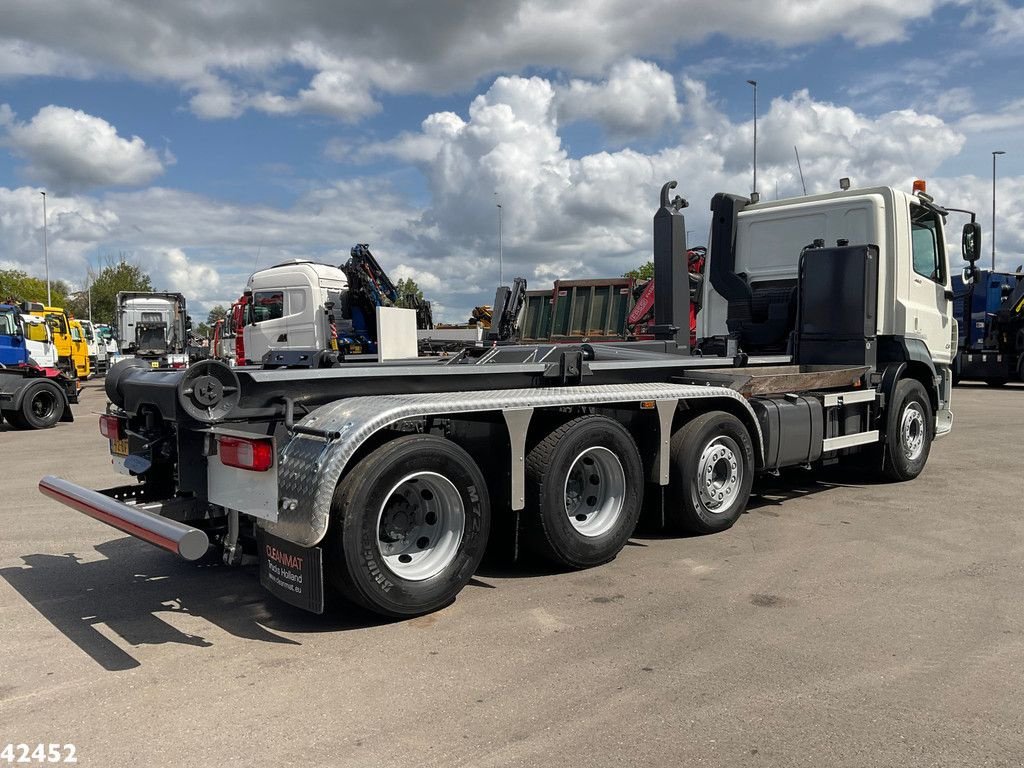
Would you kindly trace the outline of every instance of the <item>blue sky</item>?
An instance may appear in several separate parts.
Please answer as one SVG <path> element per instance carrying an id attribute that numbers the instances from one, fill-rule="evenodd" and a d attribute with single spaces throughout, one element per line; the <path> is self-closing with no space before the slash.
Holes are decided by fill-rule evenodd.
<path id="1" fill-rule="evenodd" d="M 37 0 L 14 3 L 0 32 L 0 265 L 40 273 L 42 189 L 47 191 L 51 272 L 76 285 L 109 256 L 124 253 L 150 271 L 159 287 L 185 291 L 197 313 L 238 296 L 252 267 L 299 255 L 339 263 L 354 242 L 367 242 L 394 277 L 415 276 L 444 319 L 463 320 L 470 307 L 491 300 L 496 280 L 496 201 L 503 202 L 505 275 L 521 274 L 536 288 L 557 277 L 614 276 L 649 257 L 651 216 L 661 182 L 675 177 L 692 204 L 689 226 L 702 241 L 713 191 L 750 191 L 753 93 L 746 79 L 758 80 L 759 187 L 764 196 L 799 192 L 793 145 L 799 146 L 809 190 L 832 189 L 841 175 L 859 184 L 905 185 L 924 175 L 943 203 L 978 210 L 987 235 L 990 228 L 992 149 L 999 149 L 998 263 L 1011 269 L 1024 260 L 1024 218 L 1013 203 L 1024 189 L 1024 96 L 1021 85 L 1024 8 L 1002 0 L 858 0 L 666 1 L 414 3 L 398 2 L 181 2 L 160 7 L 109 0 L 73 5 Z"/>

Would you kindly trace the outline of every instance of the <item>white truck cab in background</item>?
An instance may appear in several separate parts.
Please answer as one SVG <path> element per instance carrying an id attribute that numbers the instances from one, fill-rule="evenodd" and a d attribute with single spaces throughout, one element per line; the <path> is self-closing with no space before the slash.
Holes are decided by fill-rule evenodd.
<path id="1" fill-rule="evenodd" d="M 293 260 L 259 271 L 250 276 L 245 291 L 250 294 L 247 321 L 243 328 L 235 329 L 236 333 L 243 333 L 246 360 L 258 363 L 267 351 L 278 349 L 326 349 L 330 348 L 331 330 L 326 309 L 328 305 L 336 309 L 337 326 L 347 325 L 341 317 L 348 298 L 348 281 L 342 269 L 330 265 L 301 260 Z"/>

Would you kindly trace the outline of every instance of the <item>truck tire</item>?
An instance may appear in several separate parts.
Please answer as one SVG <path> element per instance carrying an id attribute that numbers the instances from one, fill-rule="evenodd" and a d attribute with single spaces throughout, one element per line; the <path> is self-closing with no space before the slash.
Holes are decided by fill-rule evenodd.
<path id="1" fill-rule="evenodd" d="M 997 388 L 1005 386 L 1008 382 L 1008 378 L 998 377 L 999 378 L 993 377 L 984 379 L 985 384 L 991 387 Z"/>
<path id="2" fill-rule="evenodd" d="M 906 481 L 918 476 L 927 462 L 933 437 L 934 422 L 930 400 L 923 385 L 915 379 L 906 378 L 897 382 L 892 399 L 893 408 L 888 411 L 884 446 L 883 473 L 887 478 L 898 481 Z"/>
<path id="3" fill-rule="evenodd" d="M 730 528 L 746 509 L 753 481 L 754 453 L 750 435 L 741 421 L 730 413 L 714 411 L 696 417 L 675 432 L 670 443 L 670 487 L 667 496 L 671 503 L 666 509 L 666 521 L 676 530 L 702 534 L 719 532 Z"/>
<path id="4" fill-rule="evenodd" d="M 38 381 L 29 385 L 24 391 L 19 409 L 7 411 L 6 415 L 12 426 L 19 429 L 42 429 L 54 426 L 63 417 L 65 408 L 65 396 L 55 385 L 47 381 Z"/>
<path id="5" fill-rule="evenodd" d="M 560 567 L 578 569 L 596 566 L 613 560 L 624 546 L 636 527 L 641 512 L 644 477 L 640 457 L 635 443 L 627 430 L 615 420 L 602 416 L 589 415 L 574 419 L 554 430 L 532 448 L 526 458 L 527 512 L 526 544 L 538 555 Z"/>
<path id="6" fill-rule="evenodd" d="M 435 611 L 451 603 L 474 574 L 484 554 L 490 526 L 490 504 L 485 479 L 471 456 L 455 443 L 437 436 L 416 434 L 400 437 L 383 445 L 358 462 L 340 482 L 333 497 L 328 571 L 331 584 L 349 601 L 382 615 L 399 618 L 412 617 Z"/>

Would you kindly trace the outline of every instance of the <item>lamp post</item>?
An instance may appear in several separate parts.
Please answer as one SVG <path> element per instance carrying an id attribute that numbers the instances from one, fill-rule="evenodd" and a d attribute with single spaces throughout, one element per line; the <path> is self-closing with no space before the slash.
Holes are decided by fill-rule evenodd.
<path id="1" fill-rule="evenodd" d="M 499 201 L 496 205 L 498 213 L 498 249 L 499 271 L 499 286 L 503 284 L 502 257 L 502 206 Z"/>
<path id="2" fill-rule="evenodd" d="M 50 281 L 48 267 L 47 225 L 46 191 L 41 191 L 43 202 L 43 213 L 44 257 L 44 262 L 47 290 L 47 306 L 52 306 Z"/>
<path id="3" fill-rule="evenodd" d="M 995 225 L 996 221 L 996 156 L 1006 154 L 1006 151 L 992 151 L 992 231 L 991 235 L 992 247 L 992 270 L 994 271 L 996 267 L 996 243 L 995 241 L 996 229 Z"/>
<path id="4" fill-rule="evenodd" d="M 757 84 L 757 80 L 747 80 L 747 83 L 752 86 L 753 90 L 753 176 L 752 193 L 757 194 Z"/>

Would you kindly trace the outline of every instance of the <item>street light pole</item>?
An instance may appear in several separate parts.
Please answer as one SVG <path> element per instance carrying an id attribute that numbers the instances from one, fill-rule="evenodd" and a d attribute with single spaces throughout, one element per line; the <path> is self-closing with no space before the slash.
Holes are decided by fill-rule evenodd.
<path id="1" fill-rule="evenodd" d="M 757 84 L 757 80 L 746 80 L 753 88 L 753 178 L 752 193 L 757 194 Z"/>
<path id="2" fill-rule="evenodd" d="M 995 242 L 996 228 L 996 156 L 1006 154 L 1006 151 L 992 151 L 992 231 L 991 235 L 992 247 L 992 270 L 994 271 L 996 267 L 996 242 Z"/>
<path id="3" fill-rule="evenodd" d="M 499 273 L 499 286 L 503 284 L 502 257 L 502 207 L 501 203 L 497 203 L 498 217 L 498 243 Z"/>
<path id="4" fill-rule="evenodd" d="M 47 306 L 52 306 L 50 280 L 48 266 L 47 226 L 46 191 L 41 191 L 43 202 L 43 219 L 44 251 L 44 261 L 47 291 Z"/>

